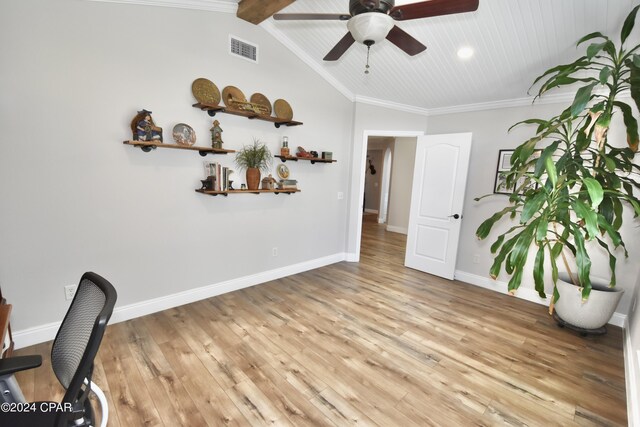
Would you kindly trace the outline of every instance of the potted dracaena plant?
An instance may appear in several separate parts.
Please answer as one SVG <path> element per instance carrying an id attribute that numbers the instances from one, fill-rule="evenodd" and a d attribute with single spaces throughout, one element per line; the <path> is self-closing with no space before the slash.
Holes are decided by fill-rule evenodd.
<path id="1" fill-rule="evenodd" d="M 261 172 L 267 172 L 271 166 L 273 157 L 269 149 L 265 144 L 254 138 L 254 143 L 251 145 L 247 145 L 237 152 L 235 159 L 235 162 L 238 168 L 246 170 L 246 176 L 247 188 L 250 190 L 257 190 L 259 186 L 260 180 Z"/>
<path id="2" fill-rule="evenodd" d="M 587 35 L 578 41 L 578 47 L 589 41 L 584 55 L 571 63 L 551 68 L 535 80 L 534 85 L 541 84 L 536 98 L 557 87 L 568 85 L 580 85 L 570 106 L 553 118 L 525 120 L 514 125 L 533 125 L 537 127 L 535 135 L 516 148 L 511 158 L 511 168 L 506 174 L 506 186 L 515 189 L 509 198 L 509 205 L 483 222 L 476 231 L 478 238 L 485 239 L 495 224 L 506 216 L 518 220 L 504 233 L 499 235 L 490 248 L 495 258 L 489 274 L 495 279 L 503 268 L 509 276 L 508 289 L 511 294 L 520 286 L 529 253 L 534 250 L 533 277 L 536 291 L 545 299 L 544 267 L 550 265 L 553 284 L 550 314 L 555 307 L 560 320 L 584 329 L 597 329 L 605 325 L 613 314 L 622 293 L 601 292 L 612 307 L 600 308 L 599 291 L 613 290 L 616 283 L 616 263 L 618 255 L 628 256 L 620 231 L 623 224 L 623 206 L 629 206 L 637 217 L 640 213 L 640 201 L 634 194 L 634 188 L 640 188 L 636 173 L 640 168 L 633 160 L 639 144 L 638 124 L 630 105 L 621 99 L 629 92 L 636 106 L 640 106 L 640 44 L 626 49 L 625 44 L 633 28 L 639 6 L 635 6 L 624 21 L 618 46 L 608 37 L 598 32 Z M 596 251 L 602 251 L 609 259 L 610 280 L 602 287 L 590 278 L 591 258 Z M 608 131 L 614 114 L 621 114 L 626 131 L 626 141 L 608 141 Z M 569 288 L 563 287 L 559 264 L 565 268 Z M 600 312 L 600 319 L 595 319 L 594 312 Z M 566 310 L 563 303 L 573 304 Z"/>

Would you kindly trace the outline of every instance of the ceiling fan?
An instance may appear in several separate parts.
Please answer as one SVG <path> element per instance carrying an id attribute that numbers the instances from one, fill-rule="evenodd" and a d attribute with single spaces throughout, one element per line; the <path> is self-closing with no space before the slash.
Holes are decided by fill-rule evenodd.
<path id="1" fill-rule="evenodd" d="M 408 4 L 395 6 L 395 0 L 349 0 L 349 14 L 295 13 L 276 14 L 272 16 L 276 20 L 336 20 L 347 21 L 347 27 L 349 31 L 324 58 L 325 61 L 334 61 L 340 58 L 356 40 L 369 48 L 374 44 L 381 41 L 385 38 L 411 56 L 415 55 L 425 50 L 426 46 L 394 24 L 394 21 L 401 21 L 474 11 L 478 8 L 479 0 L 431 0 Z"/>

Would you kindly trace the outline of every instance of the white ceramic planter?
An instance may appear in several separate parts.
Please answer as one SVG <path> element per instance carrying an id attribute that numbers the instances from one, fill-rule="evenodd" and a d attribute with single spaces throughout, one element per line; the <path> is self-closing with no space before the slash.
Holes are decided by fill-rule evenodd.
<path id="1" fill-rule="evenodd" d="M 597 281 L 592 281 L 592 290 L 587 301 L 583 303 L 580 289 L 572 284 L 567 274 L 560 273 L 557 287 L 560 297 L 555 306 L 556 313 L 561 319 L 570 324 L 585 329 L 596 329 L 605 325 L 611 318 L 624 291 L 618 288 L 609 288 L 607 283 L 601 283 Z"/>

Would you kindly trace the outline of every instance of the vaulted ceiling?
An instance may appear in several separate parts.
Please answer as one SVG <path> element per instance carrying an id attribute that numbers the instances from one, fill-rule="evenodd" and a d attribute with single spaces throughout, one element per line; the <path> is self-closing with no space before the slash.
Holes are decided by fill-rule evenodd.
<path id="1" fill-rule="evenodd" d="M 370 58 L 371 72 L 365 75 L 366 46 L 356 43 L 336 62 L 328 62 L 321 60 L 347 32 L 346 21 L 275 21 L 271 17 L 259 24 L 323 75 L 347 96 L 371 102 L 381 101 L 416 107 L 430 111 L 468 104 L 493 104 L 527 97 L 527 90 L 534 79 L 546 69 L 578 57 L 580 53 L 575 46 L 577 40 L 584 35 L 596 31 L 612 35 L 618 34 L 625 17 L 634 5 L 634 0 L 480 0 L 479 9 L 474 12 L 398 22 L 398 26 L 426 45 L 427 50 L 411 58 L 387 40 L 373 45 Z M 349 13 L 349 0 L 276 0 L 268 2 L 261 0 L 242 0 L 242 14 L 269 16 L 284 6 L 280 13 Z M 216 4 L 234 8 L 239 0 L 188 0 L 190 4 Z M 475 53 L 470 59 L 460 60 L 456 51 L 465 46 L 471 47 Z M 411 0 L 397 0 L 396 5 L 415 2 Z M 154 0 L 144 0 L 145 4 L 153 4 Z M 165 5 L 171 1 L 157 0 Z"/>

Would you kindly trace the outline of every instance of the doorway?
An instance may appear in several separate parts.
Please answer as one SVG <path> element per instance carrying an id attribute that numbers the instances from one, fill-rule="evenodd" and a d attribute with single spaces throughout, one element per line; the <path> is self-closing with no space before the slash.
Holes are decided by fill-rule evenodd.
<path id="1" fill-rule="evenodd" d="M 347 260 L 353 262 L 358 262 L 360 259 L 362 236 L 365 182 L 368 164 L 366 156 L 369 144 L 370 137 L 407 138 L 414 138 L 424 135 L 424 131 L 385 131 L 367 130 L 363 132 L 362 146 L 358 154 L 354 155 L 353 164 L 352 168 L 355 172 L 352 179 L 352 193 L 350 199 L 350 203 L 349 224 L 350 224 L 348 240 L 352 242 L 349 246 L 352 248 L 347 255 Z M 391 189 L 388 196 L 389 200 L 393 197 Z M 354 152 L 358 153 L 357 146 Z M 390 179 L 390 185 L 393 185 Z"/>

